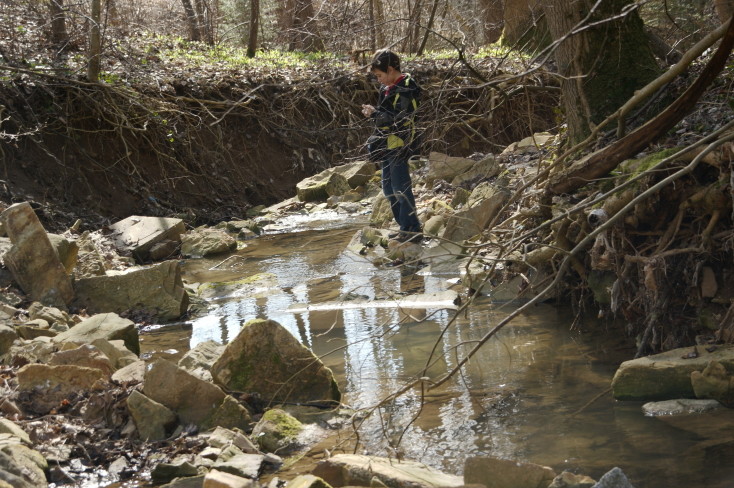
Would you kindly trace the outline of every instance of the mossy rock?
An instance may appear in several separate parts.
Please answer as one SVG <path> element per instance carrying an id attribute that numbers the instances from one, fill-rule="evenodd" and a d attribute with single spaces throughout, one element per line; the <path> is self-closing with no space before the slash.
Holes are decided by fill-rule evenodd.
<path id="1" fill-rule="evenodd" d="M 253 430 L 252 436 L 256 441 L 261 449 L 266 452 L 279 452 L 290 451 L 297 447 L 297 437 L 303 430 L 303 424 L 294 417 L 282 410 L 277 408 L 266 411 Z"/>

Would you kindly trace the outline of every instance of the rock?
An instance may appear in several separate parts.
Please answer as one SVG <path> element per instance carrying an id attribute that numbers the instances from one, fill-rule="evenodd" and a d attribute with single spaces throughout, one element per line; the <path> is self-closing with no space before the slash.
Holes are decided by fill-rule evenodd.
<path id="1" fill-rule="evenodd" d="M 355 161 L 357 162 L 349 163 L 331 168 L 336 172 L 344 176 L 350 188 L 354 189 L 365 184 L 375 176 L 376 171 L 375 164 L 370 161 Z"/>
<path id="2" fill-rule="evenodd" d="M 224 461 L 217 461 L 212 465 L 212 469 L 218 470 L 224 472 L 237 476 L 245 478 L 257 479 L 261 471 L 264 459 L 264 456 L 257 454 L 238 454 Z"/>
<path id="3" fill-rule="evenodd" d="M 554 135 L 547 132 L 543 132 L 541 133 L 536 133 L 519 141 L 513 143 L 509 145 L 503 150 L 502 154 L 515 153 L 535 153 L 539 152 L 539 149 L 553 143 L 556 140 Z"/>
<path id="4" fill-rule="evenodd" d="M 318 463 L 312 474 L 321 478 L 332 487 L 355 486 L 373 486 L 373 479 L 390 488 L 416 488 L 455 487 L 464 486 L 464 481 L 460 476 L 449 475 L 414 461 L 401 461 L 394 459 L 352 454 L 339 454 Z"/>
<path id="5" fill-rule="evenodd" d="M 199 475 L 195 476 L 181 478 L 177 478 L 166 484 L 160 486 L 160 488 L 203 488 L 203 484 L 205 475 Z"/>
<path id="6" fill-rule="evenodd" d="M 210 340 L 198 344 L 187 352 L 178 362 L 178 366 L 184 369 L 191 374 L 205 381 L 212 381 L 212 377 L 210 371 L 211 366 L 222 353 L 226 346 L 214 341 Z"/>
<path id="7" fill-rule="evenodd" d="M 202 487 L 205 488 L 256 488 L 256 483 L 251 479 L 245 478 L 232 474 L 214 469 L 205 475 Z"/>
<path id="8" fill-rule="evenodd" d="M 350 190 L 350 186 L 347 181 L 346 177 L 332 169 L 328 169 L 318 174 L 303 180 L 296 185 L 297 191 L 297 199 L 302 202 L 325 201 L 329 196 L 336 195 L 342 195 L 346 193 Z"/>
<path id="9" fill-rule="evenodd" d="M 720 345 L 710 353 L 700 346 L 690 347 L 676 349 L 658 354 L 626 361 L 620 365 L 613 378 L 612 385 L 614 398 L 621 400 L 643 400 L 647 401 L 686 398 L 696 398 L 691 381 L 691 372 L 696 371 L 702 371 L 710 361 L 714 360 L 720 363 L 729 371 L 734 371 L 734 345 Z"/>
<path id="10" fill-rule="evenodd" d="M 209 428 L 217 426 L 234 429 L 244 429 L 249 428 L 251 417 L 249 411 L 233 397 L 231 395 L 227 395 L 217 409 L 213 411 L 211 416 L 204 425 L 204 428 Z"/>
<path id="11" fill-rule="evenodd" d="M 502 167 L 495 157 L 490 154 L 485 157 L 481 160 L 477 162 L 470 168 L 466 171 L 458 175 L 450 181 L 452 186 L 457 187 L 468 187 L 473 184 L 483 181 L 498 175 L 501 171 Z"/>
<path id="12" fill-rule="evenodd" d="M 156 484 L 160 484 L 169 482 L 178 477 L 186 477 L 197 476 L 199 473 L 197 468 L 186 460 L 175 460 L 174 462 L 168 463 L 158 463 L 151 472 L 151 480 Z"/>
<path id="13" fill-rule="evenodd" d="M 58 334 L 56 331 L 50 330 L 48 322 L 41 319 L 36 319 L 14 327 L 17 333 L 22 339 L 29 340 L 39 337 L 52 337 Z"/>
<path id="14" fill-rule="evenodd" d="M 10 350 L 11 346 L 16 339 L 18 339 L 18 336 L 14 328 L 4 325 L 0 324 L 0 356 L 4 355 Z"/>
<path id="15" fill-rule="evenodd" d="M 106 378 L 109 378 L 116 369 L 108 357 L 96 347 L 90 344 L 85 344 L 77 348 L 69 350 L 60 351 L 52 355 L 48 363 L 50 365 L 74 365 L 98 369 L 103 372 Z"/>
<path id="16" fill-rule="evenodd" d="M 111 376 L 111 380 L 115 383 L 121 385 L 127 385 L 143 383 L 146 366 L 145 361 L 139 360 L 119 369 Z"/>
<path id="17" fill-rule="evenodd" d="M 303 429 L 303 425 L 296 419 L 284 411 L 276 408 L 265 412 L 253 429 L 252 436 L 257 442 L 261 449 L 266 452 L 277 453 L 290 453 L 298 447 L 297 438 Z"/>
<path id="18" fill-rule="evenodd" d="M 127 397 L 127 405 L 138 431 L 141 440 L 150 441 L 162 440 L 166 438 L 170 428 L 175 424 L 177 419 L 175 414 L 170 409 L 135 390 Z"/>
<path id="19" fill-rule="evenodd" d="M 77 297 L 75 304 L 93 313 L 139 311 L 155 315 L 162 321 L 177 319 L 187 311 L 189 302 L 180 274 L 180 263 L 176 261 L 166 261 L 150 266 L 129 268 L 123 272 L 114 274 L 109 273 L 103 276 L 92 276 L 79 279 L 75 282 Z"/>
<path id="20" fill-rule="evenodd" d="M 380 227 L 385 227 L 393 222 L 394 218 L 389 201 L 382 192 L 372 200 L 372 212 L 370 216 L 370 224 Z"/>
<path id="21" fill-rule="evenodd" d="M 554 478 L 552 483 L 547 488 L 590 488 L 597 482 L 588 476 L 584 475 L 575 474 L 564 470 L 562 473 Z"/>
<path id="22" fill-rule="evenodd" d="M 650 402 L 646 403 L 641 407 L 645 416 L 655 417 L 673 415 L 685 415 L 701 413 L 716 409 L 722 406 L 717 400 L 705 400 L 678 399 L 674 400 L 668 400 L 656 402 Z"/>
<path id="23" fill-rule="evenodd" d="M 435 181 L 440 180 L 451 181 L 459 175 L 466 172 L 476 164 L 475 161 L 467 158 L 450 156 L 437 152 L 430 152 L 427 167 L 428 170 L 425 179 L 427 185 L 432 185 Z"/>
<path id="24" fill-rule="evenodd" d="M 49 233 L 47 235 L 61 262 L 68 274 L 72 273 L 77 263 L 79 248 L 76 242 L 70 241 L 64 237 L 56 234 Z"/>
<path id="25" fill-rule="evenodd" d="M 615 467 L 600 478 L 600 480 L 591 488 L 634 488 L 633 486 L 620 468 Z"/>
<path id="26" fill-rule="evenodd" d="M 17 377 L 19 392 L 23 393 L 29 400 L 28 408 L 39 414 L 46 414 L 66 400 L 74 399 L 78 395 L 88 392 L 102 386 L 102 380 L 106 379 L 105 374 L 99 369 L 73 365 L 62 365 L 54 366 L 43 364 L 27 364 L 18 370 Z"/>
<path id="27" fill-rule="evenodd" d="M 447 219 L 445 230 L 441 236 L 444 239 L 456 242 L 461 242 L 482 232 L 508 200 L 509 195 L 506 191 L 488 183 L 483 183 L 476 187 L 470 196 L 465 207 L 457 211 Z"/>
<path id="28" fill-rule="evenodd" d="M 693 371 L 691 374 L 691 382 L 696 397 L 702 399 L 713 399 L 730 408 L 734 407 L 734 378 L 721 363 L 715 360 L 711 360 L 703 371 Z"/>
<path id="29" fill-rule="evenodd" d="M 0 447 L 0 482 L 5 482 L 13 488 L 35 488 L 48 486 L 45 473 L 48 469 L 48 465 L 42 454 L 19 443 L 16 444 L 10 443 Z"/>
<path id="30" fill-rule="evenodd" d="M 5 265 L 11 272 L 15 280 L 20 286 L 34 301 L 38 301 L 48 305 L 64 307 L 71 302 L 74 296 L 71 280 L 59 258 L 38 218 L 29 204 L 25 202 L 10 206 L 0 214 L 0 221 L 4 222 L 9 237 L 13 245 L 3 258 Z"/>
<path id="31" fill-rule="evenodd" d="M 298 476 L 292 480 L 288 484 L 288 488 L 333 488 L 326 481 L 319 477 L 309 474 Z"/>
<path id="32" fill-rule="evenodd" d="M 118 369 L 140 361 L 139 357 L 133 352 L 126 347 L 123 340 L 110 340 L 99 338 L 91 341 L 91 344 L 97 348 L 109 358 L 114 368 Z"/>
<path id="33" fill-rule="evenodd" d="M 138 262 L 142 263 L 148 260 L 150 250 L 155 244 L 167 240 L 177 242 L 181 242 L 181 236 L 186 230 L 183 220 L 176 218 L 132 216 L 109 226 L 113 232 L 112 239 L 118 250 L 123 253 L 131 253 Z"/>
<path id="34" fill-rule="evenodd" d="M 445 225 L 445 218 L 441 215 L 434 215 L 425 222 L 423 226 L 423 230 L 424 234 L 432 236 L 438 236 Z"/>
<path id="35" fill-rule="evenodd" d="M 237 249 L 237 240 L 229 234 L 223 229 L 200 227 L 181 236 L 182 243 L 181 248 L 181 253 L 183 256 L 197 258 L 231 252 Z"/>
<path id="36" fill-rule="evenodd" d="M 207 442 L 209 446 L 215 447 L 220 449 L 232 445 L 240 449 L 243 453 L 258 454 L 259 451 L 253 442 L 243 433 L 237 430 L 232 430 L 221 427 L 216 427 L 213 432 L 209 435 Z"/>
<path id="37" fill-rule="evenodd" d="M 94 242 L 90 237 L 89 231 L 85 231 L 77 240 L 78 248 L 79 246 L 78 259 L 74 271 L 76 279 L 91 276 L 101 276 L 105 274 L 107 267 L 106 262 L 104 258 Z"/>
<path id="38" fill-rule="evenodd" d="M 42 319 L 46 321 L 50 324 L 53 324 L 57 322 L 72 326 L 74 323 L 66 312 L 54 307 L 44 307 L 40 302 L 35 302 L 28 308 L 29 318 L 33 320 L 38 319 Z"/>
<path id="39" fill-rule="evenodd" d="M 14 364 L 43 363 L 47 362 L 53 353 L 57 351 L 54 344 L 50 343 L 51 338 L 46 337 L 42 337 L 29 341 L 15 341 L 3 358 L 4 364 Z"/>
<path id="40" fill-rule="evenodd" d="M 140 353 L 138 333 L 134 323 L 131 320 L 122 318 L 114 313 L 101 313 L 93 316 L 81 322 L 70 329 L 52 338 L 52 342 L 57 343 L 66 343 L 87 344 L 99 339 L 104 339 L 109 341 L 120 340 L 124 342 L 126 348 L 136 354 Z"/>
<path id="41" fill-rule="evenodd" d="M 165 240 L 155 244 L 150 248 L 148 256 L 150 260 L 159 261 L 174 259 L 179 252 L 180 242 L 172 240 Z"/>
<path id="42" fill-rule="evenodd" d="M 28 434 L 19 426 L 10 420 L 5 418 L 0 418 L 0 433 L 9 434 L 17 438 L 21 442 L 27 445 L 31 445 L 31 440 Z"/>
<path id="43" fill-rule="evenodd" d="M 249 412 L 238 404 L 232 405 L 233 398 L 225 403 L 226 395 L 219 387 L 199 379 L 167 360 L 157 360 L 148 367 L 144 380 L 143 394 L 173 410 L 178 416 L 181 424 L 194 424 L 203 429 L 211 428 L 221 424 L 217 423 L 217 419 L 230 410 L 234 410 L 235 414 L 239 416 L 224 426 L 229 428 L 236 427 L 244 430 L 248 427 L 250 420 Z"/>
<path id="44" fill-rule="evenodd" d="M 703 298 L 712 298 L 716 296 L 718 289 L 718 285 L 716 277 L 714 271 L 711 267 L 706 266 L 702 268 L 702 275 L 700 279 L 700 296 Z"/>
<path id="45" fill-rule="evenodd" d="M 464 481 L 468 484 L 482 484 L 489 488 L 546 488 L 557 475 L 551 468 L 531 463 L 524 463 L 511 460 L 488 457 L 471 457 L 466 460 L 464 471 Z"/>
<path id="46" fill-rule="evenodd" d="M 331 371 L 307 348 L 301 344 L 285 328 L 275 321 L 258 319 L 247 322 L 212 367 L 211 372 L 215 382 L 230 390 L 259 393 L 266 401 L 284 402 L 339 401 L 341 394 Z"/>

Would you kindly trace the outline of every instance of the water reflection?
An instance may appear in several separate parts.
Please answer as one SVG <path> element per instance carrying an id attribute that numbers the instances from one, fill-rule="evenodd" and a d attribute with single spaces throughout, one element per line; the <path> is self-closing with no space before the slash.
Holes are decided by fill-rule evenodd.
<path id="1" fill-rule="evenodd" d="M 272 273 L 278 285 L 260 294 L 211 301 L 206 314 L 190 322 L 189 347 L 211 339 L 225 344 L 235 336 L 244 322 L 255 317 L 277 320 L 335 371 L 347 402 L 358 408 L 379 407 L 363 426 L 361 437 L 366 452 L 383 455 L 400 454 L 458 474 L 466 457 L 481 454 L 524 460 L 599 476 L 614 465 L 621 465 L 636 486 L 674 488 L 700 485 L 700 477 L 711 487 L 729 486 L 726 455 L 734 453 L 734 440 L 730 445 L 713 443 L 715 433 L 705 436 L 662 421 L 643 417 L 637 403 L 616 403 L 605 393 L 618 363 L 632 354 L 621 333 L 595 322 L 573 331 L 569 329 L 574 317 L 562 309 L 541 305 L 518 318 L 481 349 L 456 378 L 437 389 L 410 388 L 403 396 L 383 403 L 379 402 L 417 376 L 440 377 L 456 365 L 459 358 L 512 309 L 479 303 L 455 318 L 455 311 L 434 309 L 363 308 L 291 312 L 288 307 L 358 297 L 381 299 L 450 289 L 452 275 L 421 274 L 393 268 L 378 269 L 361 257 L 344 250 L 355 228 L 264 237 L 251 242 L 232 267 L 211 269 L 217 263 L 200 260 L 187 263 L 184 274 L 187 282 L 225 281 L 262 273 Z M 144 348 L 168 349 L 166 341 L 161 336 L 145 338 Z M 727 425 L 734 425 L 728 410 Z M 178 342 L 186 331 L 177 331 Z M 427 360 L 434 357 L 426 372 Z"/>

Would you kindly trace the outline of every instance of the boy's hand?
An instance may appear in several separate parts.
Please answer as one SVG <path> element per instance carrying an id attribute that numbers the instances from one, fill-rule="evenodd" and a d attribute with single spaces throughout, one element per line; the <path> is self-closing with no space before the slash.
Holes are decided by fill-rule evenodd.
<path id="1" fill-rule="evenodd" d="M 365 117 L 369 117 L 376 111 L 375 107 L 371 105 L 363 104 L 362 107 L 362 112 Z"/>

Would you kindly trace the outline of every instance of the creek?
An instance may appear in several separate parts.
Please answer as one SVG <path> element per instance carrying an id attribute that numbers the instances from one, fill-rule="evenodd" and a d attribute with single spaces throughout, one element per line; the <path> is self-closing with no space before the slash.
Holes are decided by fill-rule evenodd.
<path id="1" fill-rule="evenodd" d="M 643 416 L 640 402 L 616 402 L 608 391 L 612 376 L 620 362 L 633 357 L 634 349 L 619 323 L 576 318 L 569 305 L 540 304 L 510 323 L 472 359 L 460 375 L 422 396 L 418 387 L 381 406 L 382 417 L 373 414 L 360 428 L 361 452 L 376 455 L 400 455 L 458 475 L 467 456 L 487 455 L 537 463 L 590 475 L 596 479 L 616 465 L 622 468 L 637 488 L 730 487 L 734 479 L 732 410 L 682 418 L 652 418 Z M 423 369 L 432 350 L 434 361 L 427 375 L 438 379 L 455 365 L 457 351 L 464 352 L 517 305 L 512 303 L 494 303 L 484 296 L 452 321 L 457 311 L 442 306 L 411 309 L 388 305 L 401 297 L 454 289 L 462 293 L 457 272 L 425 273 L 418 268 L 380 267 L 345 249 L 355 232 L 367 223 L 364 215 L 349 216 L 326 210 L 314 216 L 296 215 L 278 223 L 229 258 L 188 260 L 184 267 L 184 281 L 195 283 L 232 281 L 263 273 L 273 274 L 276 286 L 212 298 L 197 317 L 178 324 L 148 327 L 141 335 L 142 356 L 175 359 L 201 341 L 229 342 L 247 319 L 266 318 L 278 321 L 318 355 L 334 372 L 344 395 L 344 402 L 354 408 L 372 407 Z M 342 300 L 343 307 L 317 306 Z"/>

